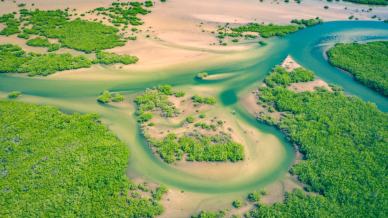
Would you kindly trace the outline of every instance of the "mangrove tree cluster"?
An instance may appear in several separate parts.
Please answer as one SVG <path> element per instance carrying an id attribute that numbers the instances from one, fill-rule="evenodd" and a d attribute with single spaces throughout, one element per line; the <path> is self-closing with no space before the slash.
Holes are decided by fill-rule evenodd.
<path id="1" fill-rule="evenodd" d="M 135 102 L 137 105 L 137 114 L 138 122 L 142 124 L 143 133 L 149 144 L 159 155 L 161 159 L 168 163 L 172 163 L 179 160 L 196 161 L 238 161 L 244 159 L 244 151 L 242 145 L 233 141 L 228 134 L 221 132 L 216 132 L 217 128 L 223 125 L 223 122 L 219 120 L 216 124 L 209 124 L 203 121 L 196 122 L 195 116 L 189 116 L 184 119 L 183 125 L 192 125 L 193 130 L 178 134 L 174 134 L 174 129 L 168 134 L 164 136 L 160 139 L 156 139 L 153 135 L 147 132 L 147 128 L 151 127 L 156 128 L 160 127 L 151 120 L 158 115 L 167 119 L 172 117 L 176 117 L 182 112 L 168 99 L 173 96 L 179 98 L 183 97 L 185 93 L 174 91 L 170 85 L 162 85 L 151 89 L 148 89 L 140 95 L 136 97 Z M 215 98 L 211 97 L 203 97 L 196 95 L 183 101 L 192 101 L 192 104 L 207 104 L 211 105 L 215 104 Z M 199 129 L 210 132 L 213 134 L 207 134 L 203 132 L 199 131 Z M 201 119 L 205 118 L 204 113 L 197 116 Z M 162 130 L 156 130 L 159 132 Z"/>
<path id="2" fill-rule="evenodd" d="M 129 152 L 127 145 L 122 142 L 97 120 L 96 115 L 64 114 L 54 107 L 40 106 L 11 101 L 0 101 L 0 188 L 0 217 L 150 217 L 154 217 L 162 213 L 163 209 L 159 202 L 166 188 L 162 186 L 156 189 L 145 189 L 143 184 L 138 185 L 128 180 L 125 173 L 127 168 Z"/>
<path id="3" fill-rule="evenodd" d="M 305 159 L 292 167 L 291 173 L 297 176 L 300 181 L 306 185 L 305 191 L 316 193 L 318 195 L 307 195 L 301 191 L 287 193 L 285 202 L 275 204 L 271 206 L 260 205 L 248 215 L 252 217 L 329 217 L 333 216 L 346 217 L 383 217 L 387 212 L 388 205 L 387 196 L 387 161 L 388 115 L 382 112 L 373 104 L 365 102 L 357 97 L 347 96 L 341 91 L 332 92 L 322 89 L 316 91 L 295 93 L 282 85 L 283 78 L 273 75 L 278 73 L 277 69 L 269 76 L 274 83 L 261 88 L 258 94 L 259 103 L 270 105 L 277 111 L 283 113 L 282 119 L 273 123 L 286 134 L 290 141 L 295 144 Z"/>
<path id="4" fill-rule="evenodd" d="M 46 76 L 55 72 L 60 71 L 73 69 L 86 68 L 91 66 L 92 62 L 84 56 L 73 56 L 69 53 L 61 54 L 55 54 L 53 53 L 47 54 L 27 53 L 18 46 L 9 44 L 0 45 L 0 72 L 3 73 L 14 73 L 12 72 L 27 73 L 31 76 L 40 75 Z"/>
<path id="5" fill-rule="evenodd" d="M 371 42 L 363 44 L 354 43 L 344 44 L 337 44 L 327 52 L 330 63 L 351 73 L 358 81 L 384 95 L 384 96 L 388 96 L 388 41 L 379 41 L 377 42 Z"/>

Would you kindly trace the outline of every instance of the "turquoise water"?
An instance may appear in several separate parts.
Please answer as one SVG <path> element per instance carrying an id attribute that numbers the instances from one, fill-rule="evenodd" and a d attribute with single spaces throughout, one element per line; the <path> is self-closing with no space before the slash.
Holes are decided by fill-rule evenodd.
<path id="1" fill-rule="evenodd" d="M 263 48 L 257 45 L 257 53 L 265 52 L 265 55 L 257 57 L 247 57 L 245 61 L 231 62 L 205 69 L 211 75 L 215 75 L 227 73 L 231 76 L 216 80 L 204 81 L 194 79 L 195 74 L 204 70 L 200 65 L 197 69 L 184 70 L 180 69 L 168 71 L 157 72 L 159 76 L 152 76 L 136 79 L 130 79 L 119 81 L 104 81 L 50 80 L 42 78 L 30 78 L 4 74 L 0 74 L 0 91 L 7 92 L 15 90 L 22 91 L 25 95 L 41 97 L 46 100 L 36 102 L 56 105 L 66 110 L 98 113 L 112 125 L 118 136 L 128 143 L 132 152 L 129 169 L 139 176 L 177 188 L 194 192 L 215 193 L 226 193 L 246 191 L 266 185 L 280 178 L 288 170 L 294 159 L 294 152 L 291 146 L 277 129 L 259 123 L 244 110 L 239 103 L 239 99 L 243 93 L 261 82 L 274 66 L 278 64 L 290 53 L 300 64 L 316 73 L 319 77 L 328 82 L 342 86 L 347 93 L 358 96 L 363 99 L 374 103 L 383 111 L 388 111 L 388 99 L 354 81 L 352 77 L 327 63 L 324 54 L 325 49 L 337 42 L 361 41 L 365 40 L 388 39 L 388 24 L 381 22 L 355 21 L 342 21 L 325 23 L 317 26 L 305 29 L 280 39 L 269 39 L 269 49 Z M 125 115 L 122 111 L 97 104 L 95 98 L 102 90 L 107 89 L 114 91 L 125 91 L 129 93 L 135 93 L 156 85 L 165 83 L 180 86 L 194 86 L 201 85 L 222 87 L 219 98 L 223 107 L 230 111 L 235 111 L 236 118 L 265 133 L 275 135 L 284 146 L 286 155 L 272 171 L 257 177 L 251 177 L 239 182 L 222 183 L 207 181 L 199 176 L 184 172 L 164 163 L 154 156 L 141 136 L 137 125 L 133 117 Z M 107 73 L 111 69 L 107 68 Z"/>

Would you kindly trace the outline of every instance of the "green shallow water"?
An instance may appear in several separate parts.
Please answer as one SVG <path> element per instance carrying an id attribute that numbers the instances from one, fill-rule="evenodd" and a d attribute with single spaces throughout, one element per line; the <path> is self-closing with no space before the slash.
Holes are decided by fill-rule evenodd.
<path id="1" fill-rule="evenodd" d="M 55 105 L 66 111 L 93 112 L 100 114 L 102 118 L 119 137 L 129 144 L 132 153 L 129 164 L 128 175 L 132 177 L 140 176 L 146 179 L 187 191 L 205 193 L 231 193 L 244 192 L 267 185 L 281 178 L 289 168 L 294 160 L 295 155 L 292 147 L 277 129 L 259 123 L 245 111 L 239 103 L 239 98 L 250 89 L 260 83 L 272 68 L 290 54 L 302 65 L 312 70 L 325 81 L 342 86 L 347 93 L 358 96 L 367 101 L 373 102 L 383 111 L 388 111 L 388 99 L 354 81 L 350 76 L 329 65 L 325 59 L 324 52 L 326 48 L 337 42 L 341 42 L 383 39 L 388 39 L 388 24 L 380 22 L 364 22 L 358 21 L 344 22 L 330 22 L 300 31 L 281 39 L 271 39 L 268 46 L 255 48 L 255 52 L 262 55 L 253 55 L 240 62 L 227 62 L 204 69 L 200 64 L 188 70 L 174 69 L 157 72 L 157 76 L 145 76 L 141 74 L 118 81 L 84 81 L 20 77 L 9 74 L 0 74 L 0 92 L 6 92 L 17 90 L 21 91 L 27 96 L 20 99 L 22 100 Z M 200 175 L 188 173 L 166 164 L 154 156 L 141 135 L 134 118 L 133 112 L 110 106 L 104 106 L 96 103 L 95 98 L 102 90 L 123 91 L 130 94 L 139 92 L 151 86 L 166 83 L 178 86 L 202 86 L 217 87 L 220 91 L 218 96 L 222 107 L 227 111 L 234 111 L 236 119 L 256 129 L 266 135 L 271 135 L 277 137 L 277 143 L 283 144 L 284 158 L 279 160 L 277 164 L 268 171 L 238 179 L 222 180 L 206 179 Z M 221 79 L 208 81 L 201 81 L 194 79 L 194 74 L 205 69 L 210 75 L 231 74 Z M 108 74 L 112 68 L 105 68 Z"/>

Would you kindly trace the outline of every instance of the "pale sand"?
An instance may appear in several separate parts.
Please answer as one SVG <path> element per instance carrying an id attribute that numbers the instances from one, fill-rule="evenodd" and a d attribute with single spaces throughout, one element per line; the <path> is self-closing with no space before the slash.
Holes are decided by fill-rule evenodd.
<path id="1" fill-rule="evenodd" d="M 156 116 L 150 121 L 155 123 L 156 125 L 152 127 L 144 126 L 146 132 L 154 138 L 161 139 L 170 132 L 180 135 L 186 132 L 191 132 L 195 129 L 194 124 L 189 124 L 181 125 L 185 117 L 192 115 L 196 118 L 196 122 L 200 121 L 210 124 L 212 120 L 220 120 L 224 121 L 223 127 L 217 127 L 217 131 L 199 130 L 202 134 L 211 135 L 217 134 L 223 132 L 230 134 L 232 140 L 242 144 L 245 150 L 245 160 L 234 163 L 228 162 L 199 162 L 177 161 L 173 166 L 178 169 L 196 175 L 200 176 L 205 179 L 217 182 L 221 181 L 225 179 L 229 182 L 240 182 L 240 180 L 246 178 L 257 177 L 266 173 L 278 164 L 278 160 L 282 158 L 285 154 L 284 149 L 278 139 L 272 135 L 265 134 L 258 131 L 253 127 L 237 119 L 231 112 L 224 109 L 216 104 L 212 106 L 206 105 L 202 105 L 198 107 L 194 107 L 191 102 L 190 98 L 195 94 L 202 96 L 217 96 L 217 89 L 203 86 L 195 86 L 185 90 L 187 95 L 183 98 L 178 98 L 172 97 L 170 98 L 175 105 L 182 113 L 176 118 L 163 118 Z M 198 115 L 202 112 L 206 113 L 206 118 L 199 120 Z M 236 178 L 237 173 L 240 176 Z M 266 145 L 271 144 L 271 146 Z"/>
<path id="2" fill-rule="evenodd" d="M 315 79 L 315 80 L 307 82 L 294 83 L 288 86 L 287 88 L 292 91 L 297 92 L 313 91 L 317 89 L 318 88 L 323 88 L 327 90 L 331 91 L 331 87 L 324 81 L 318 78 Z M 301 67 L 301 65 L 294 60 L 290 55 L 288 55 L 281 65 L 284 68 L 289 72 L 290 72 L 297 68 Z"/>
<path id="3" fill-rule="evenodd" d="M 290 72 L 297 68 L 301 67 L 289 54 L 281 64 L 282 67 L 284 68 L 289 72 Z"/>
<path id="4" fill-rule="evenodd" d="M 331 87 L 324 81 L 320 79 L 315 79 L 314 81 L 297 83 L 294 83 L 289 86 L 288 89 L 298 93 L 298 92 L 313 91 L 317 89 L 318 88 L 323 88 L 327 90 L 331 91 Z"/>
<path id="5" fill-rule="evenodd" d="M 221 52 L 248 50 L 252 46 L 239 44 L 224 46 L 218 45 L 215 36 L 209 32 L 217 30 L 217 24 L 230 23 L 265 22 L 286 23 L 295 18 L 313 18 L 318 16 L 327 21 L 347 19 L 351 14 L 361 19 L 368 19 L 375 14 L 384 19 L 388 19 L 388 10 L 384 7 L 373 6 L 373 12 L 361 12 L 370 6 L 339 2 L 328 3 L 323 1 L 303 1 L 302 4 L 267 1 L 261 3 L 256 0 L 239 1 L 225 0 L 204 1 L 192 0 L 181 1 L 175 0 L 170 0 L 165 3 L 156 2 L 155 6 L 151 9 L 152 13 L 142 17 L 145 22 L 143 26 L 139 27 L 142 31 L 138 36 L 138 40 L 129 42 L 124 46 L 110 50 L 122 54 L 129 54 L 138 56 L 141 60 L 136 65 L 122 66 L 123 74 L 141 70 L 157 70 L 168 66 L 200 60 L 206 60 L 213 57 L 230 56 Z M 76 0 L 60 1 L 36 0 L 33 8 L 29 2 L 27 8 L 53 9 L 70 7 L 77 8 L 77 13 L 81 14 L 93 8 L 110 5 L 108 1 Z M 89 71 L 83 74 L 72 71 L 66 71 L 52 76 L 61 79 L 72 79 L 76 78 L 85 79 L 92 77 L 98 79 L 116 79 L 109 76 L 105 77 L 98 71 Z M 0 2 L 0 14 L 18 10 L 16 4 L 11 1 Z M 322 9 L 324 5 L 329 5 L 329 10 Z M 149 38 L 145 37 L 150 34 Z"/>

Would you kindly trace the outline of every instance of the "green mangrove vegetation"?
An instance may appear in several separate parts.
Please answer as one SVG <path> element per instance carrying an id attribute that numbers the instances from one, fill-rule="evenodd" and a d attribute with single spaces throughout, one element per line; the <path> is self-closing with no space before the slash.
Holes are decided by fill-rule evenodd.
<path id="1" fill-rule="evenodd" d="M 22 73 L 28 73 L 29 76 L 41 75 L 44 76 L 60 71 L 73 69 L 86 68 L 91 66 L 92 62 L 84 56 L 73 56 L 67 53 L 63 54 L 48 54 L 26 53 L 23 49 L 18 46 L 10 44 L 4 44 L 0 46 L 0 73 L 13 73 L 17 72 Z"/>
<path id="2" fill-rule="evenodd" d="M 255 32 L 259 33 L 260 37 L 267 38 L 275 36 L 283 36 L 293 32 L 299 31 L 300 27 L 296 25 L 280 25 L 270 24 L 266 25 L 266 24 L 251 23 L 249 24 L 248 24 L 237 27 L 231 29 L 234 33 L 241 34 L 248 32 Z"/>
<path id="3" fill-rule="evenodd" d="M 187 155 L 186 160 L 189 161 L 226 161 L 228 160 L 234 162 L 244 159 L 243 145 L 233 142 L 229 136 L 225 134 L 220 134 L 216 136 L 206 136 L 202 134 L 188 133 L 186 135 L 179 137 L 172 133 L 161 140 L 155 140 L 149 139 L 149 143 L 156 148 L 161 158 L 168 163 L 172 163 L 178 160 L 182 160 L 183 155 Z"/>
<path id="4" fill-rule="evenodd" d="M 221 218 L 225 217 L 225 212 L 223 211 L 215 211 L 217 212 L 209 211 L 201 211 L 198 215 L 194 215 L 190 217 L 193 218 Z"/>
<path id="5" fill-rule="evenodd" d="M 29 76 L 35 76 L 37 75 L 46 76 L 55 72 L 73 69 L 86 68 L 90 67 L 93 63 L 108 64 L 118 63 L 127 64 L 132 64 L 137 62 L 138 58 L 130 55 L 118 55 L 113 53 L 103 52 L 97 52 L 95 60 L 91 60 L 82 55 L 78 56 L 74 56 L 68 53 L 60 54 L 51 53 L 47 54 L 40 54 L 31 52 L 27 54 L 20 46 L 9 44 L 0 45 L 0 73 L 28 73 Z M 47 41 L 40 38 L 32 41 L 30 44 L 42 46 Z M 50 46 L 55 44 L 49 44 L 49 52 L 50 50 Z"/>
<path id="6" fill-rule="evenodd" d="M 215 97 L 204 97 L 197 95 L 193 95 L 195 96 L 191 96 L 193 97 L 191 98 L 194 103 L 203 104 L 213 105 L 217 102 L 216 101 Z"/>
<path id="7" fill-rule="evenodd" d="M 291 20 L 291 23 L 298 24 L 296 25 L 301 25 L 306 27 L 313 26 L 319 24 L 323 22 L 323 20 L 318 17 L 310 19 L 295 19 Z"/>
<path id="8" fill-rule="evenodd" d="M 99 52 L 96 52 L 96 60 L 94 60 L 94 63 L 105 64 L 114 64 L 119 63 L 127 65 L 136 63 L 138 60 L 139 59 L 135 56 L 125 55 L 120 55 L 113 53 L 101 51 L 97 51 Z"/>
<path id="9" fill-rule="evenodd" d="M 1 156 L 0 175 L 0 203 L 1 207 L 0 216 L 4 217 L 59 216 L 78 217 L 154 217 L 162 213 L 163 209 L 159 202 L 163 194 L 168 190 L 163 186 L 155 189 L 145 188 L 143 184 L 138 185 L 128 180 L 125 174 L 127 168 L 129 152 L 127 146 L 98 121 L 98 117 L 93 114 L 82 115 L 78 114 L 64 114 L 54 107 L 40 106 L 12 101 L 0 101 L 0 152 Z"/>
<path id="10" fill-rule="evenodd" d="M 57 43 L 50 43 L 48 39 L 47 38 L 38 37 L 31 39 L 27 40 L 26 44 L 29 46 L 36 47 L 46 47 L 48 48 L 48 52 L 50 52 L 58 50 L 61 48 L 61 44 Z M 25 36 L 21 36 L 22 39 Z"/>
<path id="11" fill-rule="evenodd" d="M 153 5 L 152 1 L 146 1 L 145 3 L 133 1 L 129 2 L 112 2 L 111 7 L 100 7 L 93 10 L 90 12 L 103 16 L 108 17 L 110 22 L 115 26 L 119 26 L 124 25 L 124 27 L 128 27 L 129 24 L 135 26 L 141 25 L 144 23 L 138 15 L 145 15 L 151 12 L 142 6 L 148 7 L 152 7 Z"/>
<path id="12" fill-rule="evenodd" d="M 136 114 L 141 117 L 145 114 L 150 114 L 146 112 L 158 111 L 163 117 L 171 117 L 176 116 L 179 112 L 177 108 L 168 100 L 168 96 L 172 96 L 175 92 L 170 85 L 162 85 L 155 88 L 148 89 L 144 91 L 144 93 L 136 97 L 135 102 L 137 105 L 137 110 Z"/>
<path id="13" fill-rule="evenodd" d="M 20 19 L 32 28 L 24 28 L 23 33 L 43 36 L 49 38 L 54 38 L 58 39 L 62 46 L 86 52 L 88 53 L 124 45 L 125 42 L 118 33 L 116 28 L 99 23 L 79 19 L 71 20 L 70 19 L 67 11 L 59 10 L 54 10 L 42 11 L 37 9 L 35 10 L 30 10 L 22 9 L 20 12 Z"/>
<path id="14" fill-rule="evenodd" d="M 264 83 L 270 87 L 279 86 L 284 86 L 284 87 L 289 85 L 292 83 L 303 82 L 312 81 L 314 78 L 314 73 L 306 69 L 300 67 L 295 69 L 290 72 L 286 71 L 287 70 L 280 66 L 276 66 L 271 74 L 265 78 Z"/>
<path id="15" fill-rule="evenodd" d="M 9 93 L 8 96 L 9 99 L 14 99 L 18 97 L 22 94 L 20 91 L 13 91 Z"/>
<path id="16" fill-rule="evenodd" d="M 376 42 L 370 42 L 362 44 L 357 43 L 337 44 L 327 51 L 328 59 L 331 64 L 347 71 L 353 75 L 356 80 L 369 87 L 388 97 L 388 41 L 378 41 Z"/>
<path id="17" fill-rule="evenodd" d="M 276 36 L 281 37 L 286 35 L 297 31 L 301 29 L 319 24 L 324 21 L 318 17 L 310 19 L 293 19 L 290 25 L 283 25 L 271 24 L 273 23 L 267 24 L 251 23 L 233 27 L 228 23 L 223 26 L 219 26 L 217 32 L 217 36 L 220 44 L 227 45 L 223 40 L 230 38 L 232 42 L 239 42 L 239 38 L 251 39 L 255 39 L 260 36 L 263 38 L 267 38 Z M 263 41 L 258 42 L 263 46 L 267 44 Z"/>
<path id="18" fill-rule="evenodd" d="M 15 34 L 20 32 L 19 29 L 20 22 L 15 18 L 15 14 L 11 13 L 7 14 L 5 14 L 1 16 L 0 17 L 0 23 L 5 24 L 5 28 L 4 28 L 0 31 L 0 35 L 4 35 L 7 36 Z"/>
<path id="19" fill-rule="evenodd" d="M 376 5 L 388 5 L 388 0 L 343 0 L 345 1 L 355 3 L 361 4 Z"/>
<path id="20" fill-rule="evenodd" d="M 124 101 L 124 96 L 120 93 L 114 92 L 116 93 L 112 93 L 107 90 L 104 90 L 101 94 L 97 99 L 98 102 L 105 104 L 111 102 L 120 102 Z"/>
<path id="21" fill-rule="evenodd" d="M 183 125 L 191 125 L 191 129 L 187 130 L 183 133 L 179 134 L 175 134 L 173 128 L 172 132 L 158 138 L 148 131 L 148 128 L 161 128 L 158 124 L 150 121 L 159 116 L 165 118 L 170 118 L 179 116 L 182 112 L 168 99 L 172 97 L 179 98 L 184 96 L 178 91 L 173 90 L 170 85 L 163 85 L 146 90 L 135 98 L 135 102 L 137 105 L 137 114 L 138 122 L 142 124 L 143 134 L 151 148 L 158 153 L 162 160 L 168 163 L 173 163 L 180 160 L 193 161 L 236 161 L 243 160 L 244 156 L 244 150 L 242 145 L 233 141 L 229 135 L 221 131 L 211 134 L 199 131 L 194 128 L 200 128 L 207 131 L 216 131 L 218 127 L 214 124 L 207 124 L 204 122 L 195 122 L 195 118 L 192 115 L 185 117 Z M 216 102 L 214 97 L 200 97 L 196 95 L 183 101 L 192 101 L 193 104 L 207 104 L 212 105 Z M 218 121 L 217 125 L 222 125 L 223 121 Z M 206 117 L 202 115 L 202 119 Z"/>
<path id="22" fill-rule="evenodd" d="M 283 85 L 283 79 L 279 76 L 275 76 L 280 73 L 277 67 L 270 75 L 274 84 L 261 87 L 258 93 L 259 104 L 271 105 L 275 110 L 283 114 L 280 120 L 272 123 L 285 133 L 291 142 L 295 144 L 304 157 L 303 161 L 293 166 L 289 172 L 297 176 L 299 180 L 305 184 L 305 191 L 315 193 L 311 195 L 299 190 L 286 194 L 285 201 L 269 206 L 260 204 L 257 208 L 249 213 L 248 217 L 329 217 L 335 214 L 344 217 L 383 217 L 388 207 L 386 193 L 387 188 L 386 161 L 388 157 L 386 150 L 388 131 L 387 125 L 388 115 L 377 109 L 375 105 L 365 102 L 357 97 L 347 96 L 341 91 L 328 91 L 322 88 L 316 91 L 295 93 Z"/>

